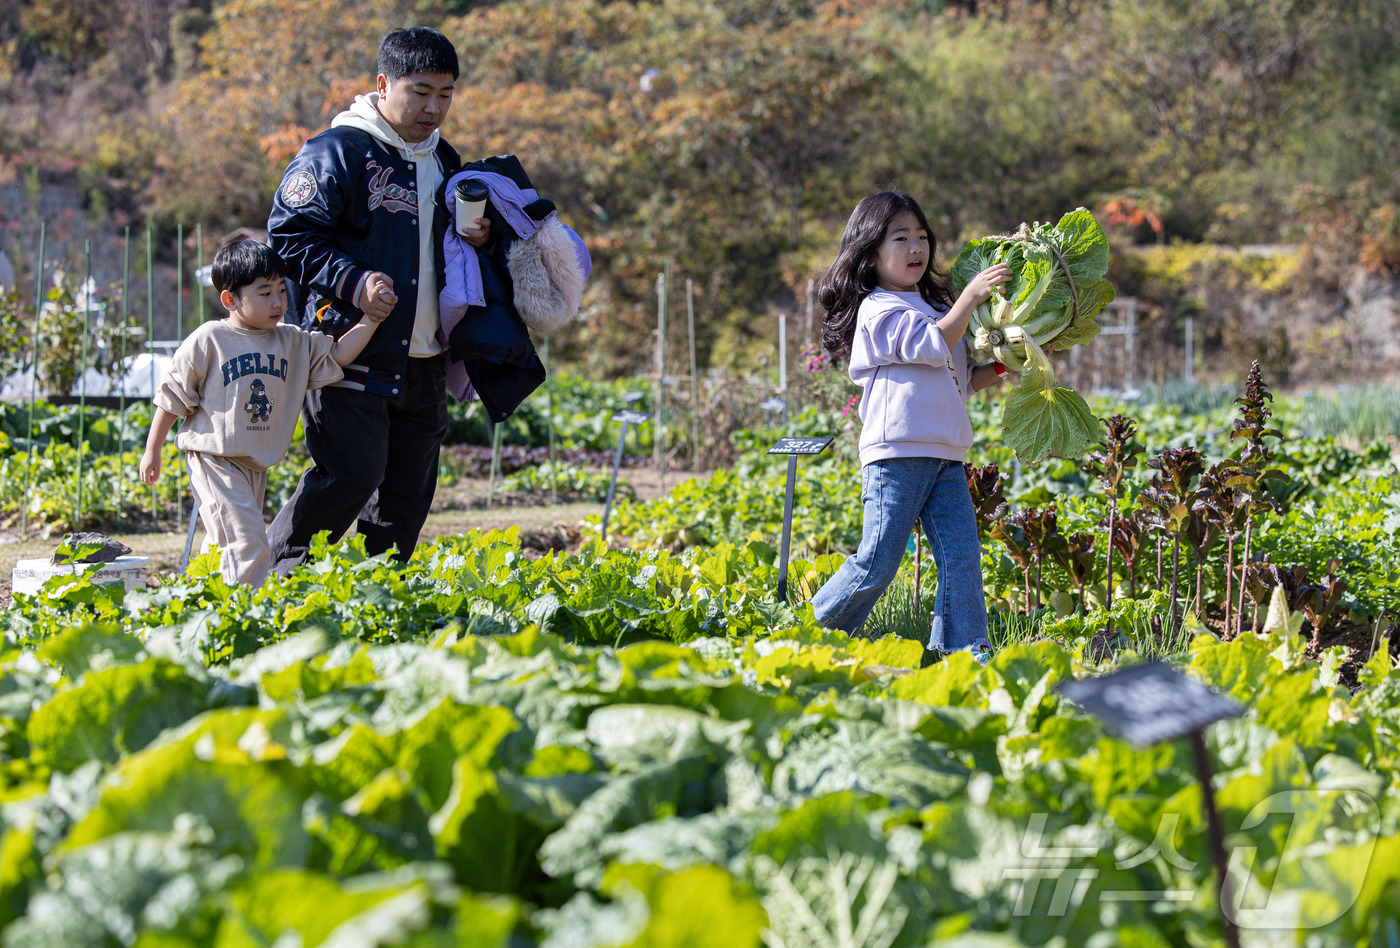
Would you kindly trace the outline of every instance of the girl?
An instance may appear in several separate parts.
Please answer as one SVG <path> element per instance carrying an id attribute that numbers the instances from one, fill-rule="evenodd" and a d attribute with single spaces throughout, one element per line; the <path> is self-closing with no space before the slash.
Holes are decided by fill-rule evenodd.
<path id="1" fill-rule="evenodd" d="M 819 298 L 824 308 L 823 343 L 832 354 L 849 355 L 849 375 L 860 388 L 863 535 L 859 548 L 811 599 L 817 620 L 830 627 L 856 633 L 897 572 L 916 520 L 922 521 L 939 571 L 929 648 L 943 653 L 968 648 L 982 665 L 988 658 L 987 624 L 977 527 L 962 461 L 974 437 L 964 404 L 970 395 L 994 382 L 1006 369 L 994 364 L 972 367 L 963 335 L 974 308 L 1010 277 L 1007 266 L 998 264 L 979 273 L 955 300 L 949 279 L 932 264 L 937 242 L 919 205 L 907 194 L 883 191 L 860 200 L 845 228 L 838 255 L 820 283 Z"/>

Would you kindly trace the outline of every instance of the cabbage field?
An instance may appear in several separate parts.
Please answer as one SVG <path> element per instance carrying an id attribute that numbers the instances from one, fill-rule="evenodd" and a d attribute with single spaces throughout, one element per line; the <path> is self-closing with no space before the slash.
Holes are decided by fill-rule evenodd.
<path id="1" fill-rule="evenodd" d="M 224 584 L 209 554 L 152 588 L 127 592 L 80 577 L 57 580 L 0 615 L 0 938 L 5 946 L 943 946 L 1223 946 L 1222 907 L 1245 945 L 1400 945 L 1400 683 L 1392 621 L 1400 605 L 1400 480 L 1387 444 L 1304 434 L 1304 405 L 1271 397 L 1257 376 L 1197 414 L 1170 405 L 1089 403 L 1104 421 L 1104 443 L 1090 460 L 1022 467 L 996 441 L 992 412 L 978 413 L 980 451 L 967 470 L 980 516 L 995 655 L 988 666 L 923 650 L 936 573 L 923 542 L 864 631 L 855 638 L 819 627 L 802 599 L 838 565 L 859 534 L 858 482 L 849 444 L 799 465 L 787 603 L 775 600 L 784 466 L 759 451 L 773 430 L 744 433 L 734 468 L 679 485 L 661 500 L 620 502 L 604 544 L 590 521 L 576 549 L 528 557 L 516 529 L 437 538 L 404 565 L 367 555 L 357 540 L 317 547 L 306 566 L 257 590 Z M 1059 695 L 1056 685 L 1129 665 L 1156 656 L 1241 703 L 1245 711 L 1206 730 L 1234 898 L 1220 906 L 1195 762 L 1184 740 L 1138 748 Z M 840 419 L 806 412 L 778 434 L 837 430 Z"/>

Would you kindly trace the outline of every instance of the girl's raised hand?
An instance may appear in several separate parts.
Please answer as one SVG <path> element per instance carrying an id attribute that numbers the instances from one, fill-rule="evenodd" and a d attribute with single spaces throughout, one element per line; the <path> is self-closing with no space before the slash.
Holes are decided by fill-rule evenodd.
<path id="1" fill-rule="evenodd" d="M 998 263 L 979 272 L 966 286 L 963 293 L 970 294 L 972 299 L 979 303 L 983 302 L 990 298 L 996 286 L 1008 281 L 1010 277 L 1010 270 L 1006 264 Z"/>

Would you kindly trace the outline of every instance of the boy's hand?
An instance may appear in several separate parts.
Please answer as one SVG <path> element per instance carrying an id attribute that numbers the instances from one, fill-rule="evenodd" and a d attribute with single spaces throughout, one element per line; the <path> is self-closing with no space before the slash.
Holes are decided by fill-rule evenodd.
<path id="1" fill-rule="evenodd" d="M 398 298 L 393 289 L 393 279 L 386 274 L 378 271 L 369 274 L 363 293 L 363 304 L 360 308 L 364 314 L 370 316 L 377 322 L 383 321 L 391 312 Z"/>
<path id="2" fill-rule="evenodd" d="M 461 232 L 463 239 L 471 246 L 475 248 L 481 248 L 488 242 L 490 234 L 490 222 L 488 218 L 483 217 L 474 219 L 475 226 Z"/>
<path id="3" fill-rule="evenodd" d="M 979 303 L 984 302 L 991 297 L 996 286 L 1007 281 L 1010 275 L 1009 266 L 998 263 L 978 273 L 966 286 L 963 293 L 969 294 Z"/>
<path id="4" fill-rule="evenodd" d="M 143 454 L 139 464 L 139 469 L 141 480 L 148 485 L 154 485 L 159 478 L 161 470 L 161 460 L 159 452 L 147 449 Z"/>

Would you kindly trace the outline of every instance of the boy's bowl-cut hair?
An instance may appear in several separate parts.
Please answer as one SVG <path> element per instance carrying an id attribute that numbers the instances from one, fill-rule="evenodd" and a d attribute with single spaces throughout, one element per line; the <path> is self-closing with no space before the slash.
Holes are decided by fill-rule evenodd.
<path id="1" fill-rule="evenodd" d="M 459 76 L 459 63 L 455 48 L 448 38 L 434 29 L 420 26 L 389 31 L 381 40 L 378 57 L 378 73 L 390 80 L 397 80 L 414 73 L 450 74 L 455 81 Z"/>
<path id="2" fill-rule="evenodd" d="M 230 243 L 217 251 L 212 264 L 212 281 L 216 291 L 221 293 L 225 290 L 237 293 L 241 288 L 261 279 L 286 276 L 286 269 L 282 258 L 268 245 L 248 238 Z"/>

